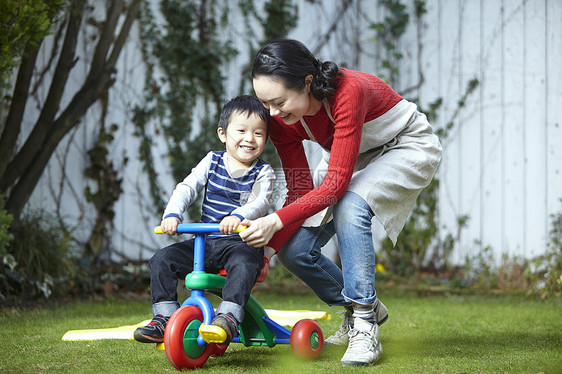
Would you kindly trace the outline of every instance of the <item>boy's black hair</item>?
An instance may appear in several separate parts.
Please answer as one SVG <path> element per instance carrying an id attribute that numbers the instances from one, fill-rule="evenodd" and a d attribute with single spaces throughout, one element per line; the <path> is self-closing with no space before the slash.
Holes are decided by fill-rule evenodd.
<path id="1" fill-rule="evenodd" d="M 220 116 L 218 127 L 223 129 L 226 132 L 228 124 L 233 113 L 247 114 L 247 119 L 252 115 L 258 115 L 266 124 L 266 136 L 269 136 L 270 119 L 271 119 L 269 111 L 264 106 L 256 97 L 249 95 L 242 95 L 234 98 L 227 102 L 223 107 Z"/>

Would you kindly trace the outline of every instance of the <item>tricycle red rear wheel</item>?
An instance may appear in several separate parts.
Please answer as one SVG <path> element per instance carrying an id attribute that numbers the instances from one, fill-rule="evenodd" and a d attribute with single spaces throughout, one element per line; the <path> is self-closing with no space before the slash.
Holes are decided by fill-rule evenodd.
<path id="1" fill-rule="evenodd" d="M 320 356 L 323 346 L 323 335 L 320 326 L 314 321 L 310 319 L 303 319 L 296 323 L 291 332 L 290 339 L 290 343 L 293 353 L 300 357 L 307 359 L 314 359 Z"/>

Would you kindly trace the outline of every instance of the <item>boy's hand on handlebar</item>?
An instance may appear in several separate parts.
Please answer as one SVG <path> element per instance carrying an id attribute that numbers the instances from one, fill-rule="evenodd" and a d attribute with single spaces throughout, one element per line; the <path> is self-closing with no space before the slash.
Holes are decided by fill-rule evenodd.
<path id="1" fill-rule="evenodd" d="M 237 229 L 241 222 L 240 218 L 236 216 L 228 216 L 224 218 L 223 218 L 221 222 L 220 223 L 220 229 L 221 233 L 229 235 L 233 233 Z"/>
<path id="2" fill-rule="evenodd" d="M 170 235 L 174 235 L 177 234 L 177 227 L 178 225 L 181 221 L 176 217 L 169 217 L 162 220 L 160 225 L 163 233 Z"/>

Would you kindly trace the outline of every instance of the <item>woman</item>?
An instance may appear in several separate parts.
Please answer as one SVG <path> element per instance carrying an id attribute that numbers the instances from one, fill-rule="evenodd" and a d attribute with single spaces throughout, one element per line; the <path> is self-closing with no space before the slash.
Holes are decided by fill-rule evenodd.
<path id="1" fill-rule="evenodd" d="M 440 161 L 442 148 L 425 115 L 417 111 L 416 105 L 405 100 L 380 79 L 366 73 L 340 68 L 333 62 L 317 60 L 303 44 L 295 40 L 282 39 L 272 41 L 261 48 L 254 60 L 252 74 L 254 91 L 272 116 L 270 137 L 282 162 L 289 195 L 283 208 L 262 218 L 245 222 L 249 227 L 240 235 L 248 244 L 258 247 L 266 245 L 276 251 L 282 264 L 309 285 L 321 299 L 330 305 L 348 306 L 344 322 L 337 335 L 327 339 L 327 343 L 349 344 L 342 360 L 342 365 L 366 365 L 377 361 L 382 353 L 378 326 L 388 315 L 385 307 L 377 300 L 375 288 L 375 256 L 371 227 L 373 216 L 377 217 L 394 244 L 421 190 L 429 184 Z M 323 148 L 323 159 L 314 174 L 324 177 L 315 187 L 303 146 L 303 140 L 313 140 Z M 319 251 L 335 233 L 338 241 L 342 271 Z M 318 213 L 326 213 L 320 224 L 314 225 L 309 218 Z"/>

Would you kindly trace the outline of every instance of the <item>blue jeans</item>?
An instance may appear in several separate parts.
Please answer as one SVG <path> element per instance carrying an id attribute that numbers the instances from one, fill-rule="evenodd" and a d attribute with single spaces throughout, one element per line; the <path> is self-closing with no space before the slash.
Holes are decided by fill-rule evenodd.
<path id="1" fill-rule="evenodd" d="M 218 273 L 220 269 L 225 269 L 227 273 L 222 295 L 223 300 L 217 309 L 217 313 L 224 313 L 231 312 L 240 323 L 244 316 L 244 309 L 256 280 L 260 273 L 264 263 L 263 256 L 263 248 L 256 248 L 248 245 L 242 241 L 238 235 L 231 236 L 207 238 L 205 248 L 205 271 L 209 273 Z M 185 279 L 186 275 L 193 271 L 193 256 L 194 240 L 190 239 L 185 241 L 172 244 L 156 252 L 149 261 L 151 282 L 151 295 L 153 306 L 153 315 L 159 314 L 170 315 L 180 306 L 177 300 L 177 287 L 178 279 Z"/>
<path id="2" fill-rule="evenodd" d="M 278 257 L 282 264 L 292 273 L 301 279 L 316 293 L 318 297 L 329 305 L 347 305 L 351 302 L 363 305 L 373 304 L 376 300 L 375 281 L 375 254 L 373 245 L 371 224 L 374 214 L 368 204 L 358 195 L 352 192 L 348 192 L 333 207 L 333 221 L 318 227 L 301 227 L 291 238 L 279 252 Z M 321 253 L 321 248 L 332 238 L 335 233 L 338 240 L 339 253 L 342 265 L 342 270 L 331 260 Z"/>

